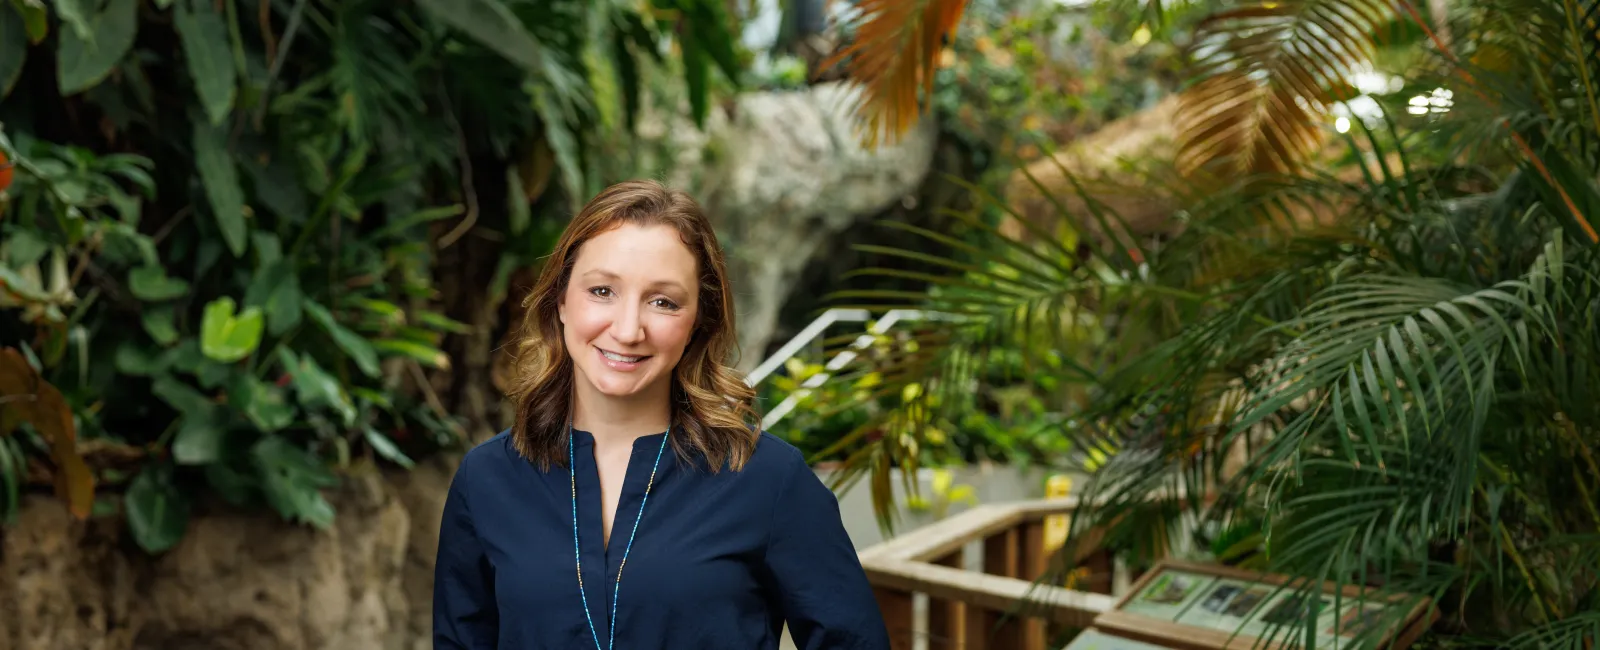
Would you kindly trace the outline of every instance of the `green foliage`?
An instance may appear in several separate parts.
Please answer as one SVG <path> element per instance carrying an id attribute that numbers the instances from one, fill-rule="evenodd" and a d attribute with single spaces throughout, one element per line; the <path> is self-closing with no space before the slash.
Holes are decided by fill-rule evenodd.
<path id="1" fill-rule="evenodd" d="M 852 306 L 925 308 L 962 317 L 916 329 L 917 343 L 870 360 L 885 393 L 916 385 L 919 395 L 863 424 L 894 423 L 902 435 L 854 442 L 848 451 L 863 473 L 915 466 L 929 432 L 942 432 L 955 396 L 996 385 L 984 367 L 1013 350 L 1051 349 L 1074 352 L 1056 390 L 1078 389 L 1085 398 L 1057 434 L 1071 441 L 1076 464 L 1094 473 L 1075 527 L 1106 526 L 1108 543 L 1140 562 L 1172 553 L 1180 535 L 1224 561 L 1320 580 L 1430 596 L 1442 614 L 1433 634 L 1444 645 L 1559 647 L 1592 646 L 1600 593 L 1596 561 L 1600 481 L 1600 248 L 1594 231 L 1600 135 L 1592 40 L 1593 2 L 1516 3 L 1528 24 L 1507 23 L 1510 5 L 1491 0 L 1463 8 L 1452 25 L 1454 51 L 1425 51 L 1407 87 L 1450 89 L 1454 100 L 1384 117 L 1355 117 L 1343 136 L 1323 126 L 1334 148 L 1317 150 L 1306 172 L 1148 183 L 1182 208 L 1160 233 L 1134 233 L 1106 206 L 1080 190 L 1078 209 L 1054 215 L 1063 228 L 1019 218 L 1024 235 L 1009 238 L 974 217 L 964 238 L 926 232 L 929 251 L 903 251 L 951 269 L 925 293 L 885 295 L 862 291 L 840 296 Z M 1106 338 L 1081 346 L 1080 327 L 1104 325 Z M 1299 5 L 1332 12 L 1369 4 L 1325 2 Z M 1009 206 L 973 188 L 996 211 Z"/>
<path id="2" fill-rule="evenodd" d="M 917 340 L 892 333 L 872 335 L 872 344 L 853 351 L 868 362 L 827 377 L 820 385 L 807 386 L 825 372 L 825 365 L 792 358 L 786 364 L 785 373 L 775 375 L 761 387 L 763 402 L 775 406 L 791 396 L 799 397 L 793 410 L 771 430 L 802 450 L 812 462 L 844 461 L 849 466 L 856 441 L 897 437 L 904 440 L 919 465 L 936 467 L 989 461 L 1024 465 L 1052 463 L 1071 448 L 1069 442 L 1058 434 L 1063 410 L 1071 407 L 1057 393 L 1063 358 L 1053 350 L 1039 351 L 1044 367 L 1030 367 L 1022 350 L 1006 350 L 983 366 L 987 382 L 974 391 L 945 395 L 924 395 L 921 383 L 900 384 L 879 369 L 899 350 L 916 350 Z M 937 421 L 924 422 L 913 441 L 910 430 L 880 418 L 908 404 L 924 402 L 938 415 Z M 847 472 L 839 480 L 852 480 L 856 474 Z M 855 345 L 853 336 L 844 339 Z"/>
<path id="3" fill-rule="evenodd" d="M 0 195 L 0 338 L 8 345 L 2 380 L 7 438 L 0 438 L 0 478 L 8 517 L 40 467 L 79 516 L 89 516 L 88 494 L 117 494 L 135 542 L 154 553 L 180 541 L 190 513 L 213 502 L 270 509 L 288 520 L 327 528 L 336 514 L 322 492 L 363 457 L 409 467 L 415 458 L 458 443 L 464 424 L 432 393 L 425 371 L 450 369 L 444 341 L 473 330 L 449 315 L 437 255 L 463 235 L 510 240 L 505 254 L 482 260 L 495 283 L 470 286 L 474 304 L 496 304 L 512 269 L 534 264 L 554 226 L 530 205 L 556 212 L 607 182 L 606 150 L 641 109 L 642 74 L 674 65 L 667 46 L 679 47 L 696 117 L 704 119 L 711 68 L 736 79 L 735 24 L 713 0 L 389 2 L 374 0 L 283 0 L 254 5 L 206 0 L 64 2 L 0 1 L 0 150 L 16 163 L 16 183 Z M 21 405 L 59 388 L 66 421 Z M 477 195 L 487 177 L 510 186 L 504 199 Z M 513 216 L 481 214 L 493 205 Z"/>
<path id="4" fill-rule="evenodd" d="M 1106 28 L 1093 22 L 1089 8 L 1031 0 L 990 0 L 972 2 L 965 11 L 961 30 L 940 59 L 931 103 L 944 131 L 962 139 L 975 150 L 980 162 L 1004 183 L 1015 169 L 1001 162 L 1013 159 L 1026 163 L 1063 142 L 1144 107 L 1172 90 L 1172 47 L 1145 37 L 1139 42 L 1105 37 Z"/>

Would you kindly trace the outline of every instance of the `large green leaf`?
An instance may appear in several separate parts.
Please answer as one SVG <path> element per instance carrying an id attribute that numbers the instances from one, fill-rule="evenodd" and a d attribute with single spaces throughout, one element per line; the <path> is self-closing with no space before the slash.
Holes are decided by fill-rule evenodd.
<path id="1" fill-rule="evenodd" d="M 12 5 L 22 17 L 29 44 L 37 45 L 49 35 L 48 8 L 43 4 L 43 0 L 12 0 Z"/>
<path id="2" fill-rule="evenodd" d="M 192 465 L 200 465 L 216 462 L 222 458 L 227 438 L 230 419 L 228 412 L 221 407 L 215 406 L 206 410 L 184 415 L 179 428 L 174 437 L 171 448 L 173 459 L 181 464 Z"/>
<path id="3" fill-rule="evenodd" d="M 152 386 L 152 392 L 181 413 L 179 428 L 173 439 L 172 451 L 174 460 L 183 464 L 203 464 L 217 461 L 221 457 L 227 432 L 228 414 L 226 410 L 190 386 L 168 375 L 157 379 Z"/>
<path id="4" fill-rule="evenodd" d="M 321 460 L 281 436 L 269 434 L 252 447 L 252 458 L 262 477 L 262 488 L 267 500 L 284 518 L 311 524 L 324 530 L 331 525 L 335 513 L 333 507 L 321 494 L 321 489 L 335 485 L 337 481 L 327 470 Z"/>
<path id="5" fill-rule="evenodd" d="M 216 12 L 209 0 L 180 2 L 174 14 L 174 26 L 179 35 L 188 68 L 207 116 L 213 125 L 221 124 L 233 106 L 237 84 L 236 71 L 231 62 L 230 44 L 226 26 L 221 15 Z"/>
<path id="6" fill-rule="evenodd" d="M 709 69 L 711 62 L 702 40 L 692 33 L 681 43 L 683 67 L 692 116 L 697 126 L 703 127 L 709 110 Z"/>
<path id="7" fill-rule="evenodd" d="M 261 381 L 249 374 L 241 373 L 233 376 L 228 391 L 230 403 L 237 409 L 244 413 L 251 423 L 264 432 L 278 431 L 293 423 L 296 411 L 286 398 L 283 389 Z"/>
<path id="8" fill-rule="evenodd" d="M 160 374 L 166 370 L 168 359 L 161 350 L 148 347 L 147 344 L 134 340 L 126 340 L 118 346 L 115 354 L 113 364 L 117 371 L 127 375 L 152 377 Z"/>
<path id="9" fill-rule="evenodd" d="M 200 343 L 202 352 L 208 357 L 226 363 L 235 362 L 252 354 L 260 343 L 264 326 L 264 319 L 261 308 L 251 306 L 236 314 L 236 302 L 230 297 L 223 296 L 207 304 L 202 319 Z"/>
<path id="10" fill-rule="evenodd" d="M 140 318 L 145 331 L 158 343 L 164 346 L 170 346 L 178 340 L 179 336 L 175 323 L 175 311 L 171 305 L 148 305 L 142 311 Z"/>
<path id="11" fill-rule="evenodd" d="M 286 348 L 280 348 L 278 357 L 290 376 L 299 402 L 304 408 L 311 410 L 325 407 L 331 408 L 339 414 L 341 422 L 347 426 L 354 423 L 356 416 L 356 411 L 337 380 L 323 369 L 310 355 L 298 356 L 292 351 Z"/>
<path id="12" fill-rule="evenodd" d="M 295 267 L 292 260 L 279 259 L 268 263 L 252 279 L 245 296 L 245 305 L 252 307 L 261 307 L 265 313 L 268 332 L 275 336 L 282 334 L 300 323 L 302 316 L 302 296 Z"/>
<path id="13" fill-rule="evenodd" d="M 126 503 L 128 527 L 136 543 L 147 552 L 158 553 L 174 547 L 183 537 L 190 515 L 190 500 L 173 484 L 172 467 L 165 463 L 152 463 L 145 466 L 129 485 Z"/>
<path id="14" fill-rule="evenodd" d="M 0 99 L 4 99 L 10 92 L 19 78 L 26 62 L 28 42 L 24 19 L 13 6 L 0 2 Z"/>
<path id="15" fill-rule="evenodd" d="M 138 0 L 107 0 L 105 6 L 88 19 L 89 38 L 85 37 L 75 30 L 66 30 L 59 34 L 57 65 L 59 91 L 64 95 L 77 94 L 98 84 L 112 71 L 133 46 L 138 26 L 137 17 Z"/>
<path id="16" fill-rule="evenodd" d="M 539 71 L 543 68 L 542 47 L 505 3 L 498 0 L 418 0 L 418 4 L 441 22 L 461 30 L 498 54 L 530 71 Z"/>
<path id="17" fill-rule="evenodd" d="M 555 154 L 558 165 L 561 169 L 563 182 L 571 193 L 584 195 L 584 177 L 581 166 L 581 159 L 577 137 L 564 116 L 568 113 L 562 110 L 552 92 L 540 86 L 534 93 L 534 103 L 544 117 L 546 140 Z"/>
<path id="18" fill-rule="evenodd" d="M 392 439 L 368 426 L 364 431 L 364 437 L 373 448 L 380 456 L 408 469 L 414 466 L 414 461 L 399 448 Z"/>
<path id="19" fill-rule="evenodd" d="M 693 33 L 695 39 L 728 80 L 736 83 L 741 69 L 737 49 L 740 36 L 736 24 L 728 13 L 726 5 L 722 0 L 680 0 L 681 4 L 690 5 L 685 9 L 684 24 L 685 30 Z"/>
<path id="20" fill-rule="evenodd" d="M 376 377 L 380 371 L 377 354 L 370 342 L 359 334 L 339 324 L 331 312 L 321 305 L 307 298 L 302 304 L 305 312 L 320 326 L 327 332 L 334 341 L 357 365 L 360 370 L 369 377 Z"/>
<path id="21" fill-rule="evenodd" d="M 62 24 L 71 30 L 79 38 L 92 42 L 94 37 L 93 16 L 98 6 L 102 4 L 99 0 L 55 0 L 54 5 L 56 13 Z"/>
<path id="22" fill-rule="evenodd" d="M 161 301 L 170 300 L 184 295 L 188 291 L 189 283 L 181 278 L 174 278 L 167 275 L 164 268 L 160 266 L 142 266 L 129 272 L 128 285 L 130 290 L 136 297 L 146 301 Z"/>
<path id="23" fill-rule="evenodd" d="M 387 355 L 408 357 L 430 367 L 446 369 L 450 367 L 449 357 L 445 352 L 431 345 L 417 341 L 400 339 L 380 339 L 372 342 L 374 349 L 379 352 Z"/>
<path id="24" fill-rule="evenodd" d="M 242 257 L 248 245 L 249 228 L 246 222 L 244 201 L 235 162 L 227 147 L 226 133 L 221 127 L 202 121 L 194 123 L 193 141 L 195 164 L 211 206 L 211 210 L 225 242 L 235 257 Z"/>

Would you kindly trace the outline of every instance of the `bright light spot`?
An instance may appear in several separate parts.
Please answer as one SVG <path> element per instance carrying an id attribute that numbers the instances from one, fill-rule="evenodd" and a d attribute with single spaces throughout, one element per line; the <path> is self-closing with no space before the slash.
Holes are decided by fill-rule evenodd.
<path id="1" fill-rule="evenodd" d="M 1331 112 L 1336 117 L 1344 117 L 1360 119 L 1370 127 L 1375 126 L 1385 117 L 1383 111 L 1375 99 L 1367 95 L 1361 95 L 1350 100 L 1333 106 Z"/>
<path id="2" fill-rule="evenodd" d="M 1131 37 L 1133 44 L 1140 46 L 1148 44 L 1152 38 L 1151 30 L 1146 25 L 1141 25 Z"/>
<path id="3" fill-rule="evenodd" d="M 1340 133 L 1346 133 L 1349 131 L 1351 124 L 1349 118 L 1341 116 L 1336 119 L 1335 126 L 1336 131 Z"/>
<path id="4" fill-rule="evenodd" d="M 1453 104 L 1453 92 L 1444 88 L 1437 88 L 1426 94 L 1420 94 L 1409 98 L 1407 110 L 1409 114 L 1420 115 L 1431 113 L 1443 113 L 1449 111 Z"/>
<path id="5" fill-rule="evenodd" d="M 1368 70 L 1351 74 L 1348 79 L 1351 83 L 1360 93 L 1378 95 L 1396 92 L 1403 87 L 1404 82 L 1401 77 L 1389 75 L 1374 71 Z"/>

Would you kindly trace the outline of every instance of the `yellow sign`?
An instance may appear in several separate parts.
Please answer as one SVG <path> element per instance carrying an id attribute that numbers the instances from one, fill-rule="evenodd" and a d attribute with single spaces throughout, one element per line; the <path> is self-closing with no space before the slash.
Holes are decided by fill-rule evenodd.
<path id="1" fill-rule="evenodd" d="M 1044 523 L 1044 551 L 1047 556 L 1063 546 L 1068 536 L 1070 524 L 1070 516 L 1066 514 L 1053 514 L 1045 516 Z M 1070 492 L 1072 482 L 1071 477 L 1063 474 L 1057 474 L 1049 477 L 1046 483 L 1046 499 L 1062 499 L 1067 498 Z"/>

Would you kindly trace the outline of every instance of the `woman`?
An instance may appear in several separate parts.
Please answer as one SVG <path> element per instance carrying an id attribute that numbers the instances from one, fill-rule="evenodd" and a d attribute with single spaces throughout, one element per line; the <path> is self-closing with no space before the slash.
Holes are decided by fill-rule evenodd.
<path id="1" fill-rule="evenodd" d="M 529 303 L 512 399 L 517 406 L 514 426 L 467 453 L 449 489 L 440 534 L 434 597 L 434 647 L 472 649 L 776 649 L 784 623 L 800 649 L 889 648 L 883 621 L 842 522 L 835 497 L 810 470 L 796 448 L 752 426 L 754 393 L 725 363 L 734 346 L 734 309 L 722 253 L 708 222 L 691 197 L 645 180 L 612 185 L 575 216 L 545 264 Z"/>

